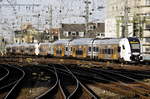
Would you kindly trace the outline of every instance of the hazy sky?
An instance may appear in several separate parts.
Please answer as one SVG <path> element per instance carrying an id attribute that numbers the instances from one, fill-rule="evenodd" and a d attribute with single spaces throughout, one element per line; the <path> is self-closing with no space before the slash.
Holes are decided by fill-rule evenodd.
<path id="1" fill-rule="evenodd" d="M 34 4 L 38 3 L 44 6 L 45 5 L 52 5 L 53 11 L 53 18 L 54 24 L 60 22 L 60 19 L 62 19 L 62 22 L 65 23 L 84 23 L 86 18 L 80 17 L 85 15 L 85 0 L 8 0 L 9 1 L 12 3 L 15 3 L 15 1 L 19 4 Z M 100 21 L 100 22 L 104 21 L 105 15 L 105 9 L 100 9 L 99 10 L 100 6 L 105 6 L 104 4 L 104 0 L 88 0 L 91 1 L 90 8 L 90 13 L 91 11 L 92 15 L 90 15 L 90 21 Z M 2 2 L 7 2 L 7 0 L 2 0 L 4 1 Z M 61 15 L 59 12 L 60 12 L 60 8 L 62 9 L 61 11 Z M 8 11 L 3 11 L 6 12 Z"/>

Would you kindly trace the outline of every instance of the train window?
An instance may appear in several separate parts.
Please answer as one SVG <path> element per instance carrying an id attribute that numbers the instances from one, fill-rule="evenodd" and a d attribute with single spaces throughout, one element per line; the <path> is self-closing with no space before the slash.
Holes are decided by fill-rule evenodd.
<path id="1" fill-rule="evenodd" d="M 9 52 L 11 49 L 9 48 L 5 49 Z"/>
<path id="2" fill-rule="evenodd" d="M 57 55 L 59 52 L 57 49 L 56 51 Z"/>
<path id="3" fill-rule="evenodd" d="M 83 54 L 83 51 L 81 50 L 80 49 L 78 54 L 81 55 Z"/>
<path id="4" fill-rule="evenodd" d="M 99 48 L 97 46 L 96 48 L 96 52 L 99 52 Z"/>
<path id="5" fill-rule="evenodd" d="M 107 54 L 107 52 L 108 54 L 107 49 L 103 49 L 105 50 L 104 53 L 105 54 Z"/>
<path id="6" fill-rule="evenodd" d="M 125 49 L 125 47 L 126 46 L 122 45 L 122 48 Z"/>
<path id="7" fill-rule="evenodd" d="M 62 54 L 62 50 L 60 50 L 60 54 Z"/>
<path id="8" fill-rule="evenodd" d="M 35 50 L 32 48 L 29 50 L 32 52 Z"/>
<path id="9" fill-rule="evenodd" d="M 140 44 L 131 44 L 132 49 L 140 49 Z"/>
<path id="10" fill-rule="evenodd" d="M 108 49 L 108 53 L 106 54 L 110 54 L 110 50 L 112 49 Z"/>
<path id="11" fill-rule="evenodd" d="M 82 55 L 83 53 L 83 51 L 81 50 L 76 50 L 76 54 L 78 55 Z"/>
<path id="12" fill-rule="evenodd" d="M 94 46 L 93 49 L 94 53 L 96 50 L 96 48 Z"/>
<path id="13" fill-rule="evenodd" d="M 42 53 L 42 48 L 40 48 L 39 49 Z"/>
<path id="14" fill-rule="evenodd" d="M 105 49 L 102 49 L 102 54 L 105 54 Z"/>
<path id="15" fill-rule="evenodd" d="M 72 52 L 72 48 L 71 46 L 71 50 Z"/>
<path id="16" fill-rule="evenodd" d="M 102 54 L 102 50 L 100 48 L 99 50 L 100 54 Z"/>
<path id="17" fill-rule="evenodd" d="M 91 47 L 90 46 L 88 50 L 89 50 L 90 53 L 91 51 Z"/>
<path id="18" fill-rule="evenodd" d="M 113 54 L 113 49 L 110 49 L 110 54 Z"/>
<path id="19" fill-rule="evenodd" d="M 66 51 L 68 51 L 68 47 L 66 47 Z"/>
<path id="20" fill-rule="evenodd" d="M 121 47 L 118 47 L 118 52 L 121 52 Z"/>

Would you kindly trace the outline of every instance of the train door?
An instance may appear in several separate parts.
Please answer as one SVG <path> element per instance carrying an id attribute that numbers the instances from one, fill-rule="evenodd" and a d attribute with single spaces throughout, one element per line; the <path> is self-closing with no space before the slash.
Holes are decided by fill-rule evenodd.
<path id="1" fill-rule="evenodd" d="M 61 53 L 62 51 L 61 56 L 64 57 L 65 53 L 65 46 L 63 44 L 61 47 Z"/>
<path id="2" fill-rule="evenodd" d="M 57 46 L 55 44 L 53 47 L 54 51 L 53 49 L 54 56 L 58 55 L 56 54 L 57 50 Z"/>
<path id="3" fill-rule="evenodd" d="M 87 56 L 87 46 L 83 46 L 83 58 L 86 58 Z"/>
<path id="4" fill-rule="evenodd" d="M 75 57 L 76 57 L 76 47 L 72 47 L 72 56 Z"/>
<path id="5" fill-rule="evenodd" d="M 112 53 L 112 47 L 108 45 L 106 48 L 106 52 L 105 57 L 107 59 L 111 59 Z"/>
<path id="6" fill-rule="evenodd" d="M 113 60 L 118 60 L 119 59 L 119 55 L 120 49 L 119 45 L 114 45 L 113 50 L 113 55 L 112 56 Z"/>
<path id="7" fill-rule="evenodd" d="M 70 45 L 70 56 L 73 57 L 72 45 L 71 47 Z"/>
<path id="8" fill-rule="evenodd" d="M 99 46 L 100 52 L 98 57 L 100 57 L 97 59 L 104 59 L 105 49 L 106 48 L 102 45 Z"/>

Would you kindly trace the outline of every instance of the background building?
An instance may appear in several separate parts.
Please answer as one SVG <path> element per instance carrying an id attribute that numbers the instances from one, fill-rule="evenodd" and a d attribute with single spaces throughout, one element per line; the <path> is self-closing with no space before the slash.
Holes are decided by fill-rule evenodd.
<path id="1" fill-rule="evenodd" d="M 94 37 L 92 38 L 100 37 L 100 38 L 104 37 L 104 29 L 105 31 L 104 23 L 88 23 L 88 30 L 86 35 L 86 29 L 85 24 L 62 24 L 61 35 L 60 33 L 60 38 L 77 38 L 92 37 L 90 38 Z"/>
<path id="2" fill-rule="evenodd" d="M 107 14 L 106 12 L 105 28 L 106 26 L 105 32 L 105 36 L 108 37 L 112 37 L 119 38 L 124 36 L 126 37 L 130 37 L 135 36 L 141 38 L 143 46 L 143 53 L 146 55 L 145 59 L 150 57 L 147 56 L 150 52 L 150 45 L 149 47 L 150 41 L 150 0 L 123 0 L 125 1 L 119 0 L 107 0 L 106 5 L 107 3 L 106 9 Z"/>

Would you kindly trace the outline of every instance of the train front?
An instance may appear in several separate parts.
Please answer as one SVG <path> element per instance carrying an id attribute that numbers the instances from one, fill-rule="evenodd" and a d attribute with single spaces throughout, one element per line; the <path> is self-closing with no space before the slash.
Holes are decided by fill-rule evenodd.
<path id="1" fill-rule="evenodd" d="M 139 62 L 143 60 L 141 53 L 141 46 L 140 42 L 138 38 L 129 37 L 128 39 L 131 50 L 131 56 L 130 57 L 131 61 L 135 62 Z"/>

